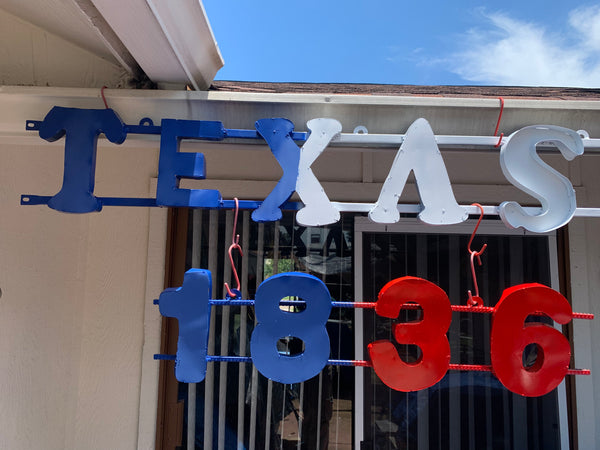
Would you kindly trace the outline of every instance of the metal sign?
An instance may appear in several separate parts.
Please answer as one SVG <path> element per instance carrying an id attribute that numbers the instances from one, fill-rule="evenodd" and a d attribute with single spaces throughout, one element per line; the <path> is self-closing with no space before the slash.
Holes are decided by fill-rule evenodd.
<path id="1" fill-rule="evenodd" d="M 281 208 L 298 209 L 297 223 L 307 226 L 320 226 L 338 222 L 341 211 L 366 212 L 374 222 L 393 223 L 399 220 L 400 212 L 415 212 L 424 223 L 439 225 L 460 223 L 477 210 L 469 206 L 459 205 L 454 196 L 450 180 L 439 149 L 440 141 L 473 145 L 490 145 L 487 137 L 436 137 L 426 119 L 417 119 L 399 140 L 401 144 L 375 204 L 331 202 L 310 166 L 334 142 L 340 142 L 342 125 L 335 119 L 314 119 L 307 122 L 308 133 L 294 132 L 294 124 L 287 119 L 275 118 L 257 120 L 254 131 L 226 129 L 220 121 L 162 119 L 161 126 L 155 126 L 149 118 L 142 119 L 139 125 L 125 125 L 112 109 L 90 110 L 55 106 L 42 121 L 27 121 L 27 130 L 37 130 L 42 138 L 52 142 L 65 136 L 63 184 L 59 192 L 51 196 L 23 195 L 20 202 L 25 205 L 44 204 L 55 210 L 72 213 L 87 213 L 101 210 L 103 206 L 172 206 L 198 208 L 232 208 L 232 200 L 223 200 L 218 190 L 209 189 L 185 189 L 178 187 L 181 178 L 206 179 L 204 154 L 178 151 L 182 139 L 199 139 L 218 141 L 229 138 L 264 139 L 284 172 L 275 187 L 264 200 L 240 200 L 240 208 L 253 210 L 252 219 L 259 222 L 274 221 L 281 218 Z M 574 215 L 600 216 L 600 208 L 577 208 L 574 188 L 570 181 L 540 159 L 536 147 L 541 143 L 557 148 L 568 161 L 584 153 L 584 141 L 578 132 L 557 126 L 537 125 L 526 127 L 503 139 L 500 154 L 500 164 L 507 181 L 540 201 L 541 207 L 525 208 L 513 201 L 506 201 L 497 206 L 484 206 L 485 214 L 499 214 L 507 227 L 521 227 L 537 233 L 554 230 L 569 222 Z M 156 198 L 103 198 L 94 196 L 97 137 L 103 133 L 111 143 L 120 144 L 132 133 L 160 134 L 160 150 Z M 397 205 L 410 172 L 414 172 L 420 197 L 420 205 Z M 303 203 L 290 203 L 289 199 L 295 191 Z M 295 141 L 305 141 L 300 148 Z"/>
<path id="2" fill-rule="evenodd" d="M 385 384 L 393 389 L 406 392 L 424 389 L 438 382 L 448 370 L 481 370 L 493 372 L 508 389 L 525 396 L 540 396 L 554 389 L 567 374 L 590 374 L 587 370 L 569 369 L 570 344 L 561 332 L 545 324 L 524 323 L 529 315 L 545 315 L 562 325 L 576 318 L 592 319 L 593 315 L 573 313 L 567 300 L 559 293 L 539 284 L 525 284 L 506 289 L 495 308 L 486 308 L 475 301 L 466 306 L 451 305 L 445 292 L 430 281 L 414 277 L 404 277 L 390 281 L 381 289 L 377 302 L 333 302 L 325 283 L 310 274 L 292 272 L 275 275 L 260 283 L 254 300 L 231 299 L 211 301 L 211 272 L 194 268 L 185 274 L 183 287 L 165 290 L 157 301 L 162 315 L 180 321 L 177 355 L 156 355 L 157 359 L 176 359 L 176 377 L 183 382 L 198 382 L 204 379 L 207 361 L 252 362 L 266 377 L 285 384 L 302 382 L 318 374 L 326 364 L 370 366 Z M 434 131 L 425 119 L 418 119 L 408 128 L 375 204 L 346 204 L 331 202 L 310 166 L 333 141 L 340 138 L 342 126 L 336 119 L 313 119 L 308 122 L 309 133 L 294 133 L 294 124 L 285 118 L 258 119 L 253 130 L 229 130 L 217 121 L 163 119 L 159 128 L 145 118 L 137 126 L 125 125 L 112 109 L 90 110 L 54 106 L 42 122 L 27 121 L 27 130 L 38 130 L 40 137 L 53 142 L 65 136 L 63 184 L 59 192 L 51 196 L 22 195 L 21 204 L 46 204 L 53 209 L 74 214 L 100 211 L 103 206 L 172 206 L 196 208 L 226 208 L 234 205 L 222 199 L 218 190 L 179 188 L 180 178 L 206 179 L 203 153 L 179 152 L 181 139 L 223 140 L 230 137 L 265 140 L 284 173 L 273 190 L 263 201 L 235 201 L 236 208 L 253 208 L 252 218 L 257 222 L 280 220 L 282 207 L 298 208 L 297 223 L 308 226 L 327 225 L 340 220 L 340 211 L 366 211 L 373 222 L 394 223 L 400 219 L 398 202 L 410 173 L 414 173 L 421 203 L 413 206 L 423 222 L 436 225 L 453 224 L 466 220 L 471 210 L 457 203 Z M 585 152 L 581 134 L 565 128 L 541 125 L 525 127 L 503 140 L 499 161 L 507 181 L 540 201 L 541 209 L 526 209 L 509 200 L 498 205 L 497 212 L 508 227 L 521 227 L 534 232 L 546 232 L 567 224 L 578 211 L 572 182 L 539 159 L 536 146 L 541 143 L 556 147 L 568 161 Z M 100 198 L 94 195 L 97 140 L 102 133 L 115 145 L 124 142 L 130 132 L 161 135 L 156 199 Z M 370 361 L 329 361 L 329 337 L 325 327 L 332 307 L 373 308 L 378 316 L 397 319 L 402 308 L 419 308 L 424 312 L 421 321 L 394 324 L 395 343 L 419 346 L 423 355 L 415 362 L 402 361 L 393 342 L 384 339 L 368 344 Z M 254 304 L 257 322 L 250 340 L 251 357 L 209 355 L 207 351 L 211 306 L 223 304 Z M 454 311 L 492 314 L 491 366 L 450 364 L 450 348 L 446 334 Z M 281 336 L 301 339 L 305 348 L 296 355 L 281 355 L 276 345 Z M 523 366 L 523 351 L 534 343 L 539 353 L 532 366 Z M 292 206 L 287 202 L 295 191 L 303 202 Z M 292 312 L 280 308 L 286 302 L 302 309 Z M 282 300 L 289 298 L 300 298 L 301 302 Z M 294 141 L 305 141 L 300 148 Z M 486 208 L 477 205 L 483 215 Z M 483 250 L 471 254 L 478 257 Z"/>
<path id="3" fill-rule="evenodd" d="M 526 322 L 529 315 L 544 315 L 563 325 L 574 319 L 594 319 L 592 314 L 573 313 L 568 301 L 559 293 L 538 283 L 523 284 L 506 289 L 495 307 L 451 305 L 447 295 L 439 286 L 421 278 L 407 276 L 390 281 L 380 290 L 377 302 L 333 302 L 324 282 L 310 274 L 295 272 L 272 275 L 259 285 L 255 300 L 210 300 L 211 272 L 203 269 L 189 269 L 180 288 L 165 290 L 157 301 L 162 315 L 175 318 L 180 322 L 177 355 L 155 355 L 156 359 L 175 359 L 175 375 L 180 382 L 195 383 L 204 380 L 208 361 L 253 363 L 264 376 L 280 383 L 291 384 L 307 380 L 318 374 L 327 364 L 372 367 L 383 383 L 395 390 L 407 392 L 425 389 L 439 382 L 448 370 L 469 370 L 493 372 L 506 388 L 524 396 L 541 396 L 556 388 L 566 375 L 590 375 L 590 370 L 569 368 L 571 351 L 569 342 L 563 334 L 550 325 Z M 378 316 L 397 319 L 402 309 L 422 309 L 422 320 L 396 323 L 393 329 L 395 343 L 418 345 L 423 355 L 415 362 L 404 362 L 399 355 L 394 342 L 385 339 L 368 344 L 370 361 L 329 359 L 330 341 L 325 327 L 332 307 L 373 308 Z M 254 305 L 257 323 L 250 337 L 250 357 L 208 355 L 207 348 L 211 306 Z M 452 319 L 452 311 L 492 314 L 491 345 L 491 365 L 451 364 L 450 346 L 446 335 Z M 294 337 L 304 341 L 304 351 L 295 355 L 285 355 L 278 351 L 277 343 L 281 337 Z M 526 346 L 536 344 L 537 357 L 532 365 L 524 366 L 522 360 Z M 281 306 L 303 306 L 296 312 L 282 310 Z M 300 300 L 282 300 L 291 297 Z"/>

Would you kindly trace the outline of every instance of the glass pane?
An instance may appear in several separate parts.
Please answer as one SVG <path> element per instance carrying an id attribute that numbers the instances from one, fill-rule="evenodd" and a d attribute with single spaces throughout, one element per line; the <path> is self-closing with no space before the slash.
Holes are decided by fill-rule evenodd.
<path id="1" fill-rule="evenodd" d="M 522 448 L 546 450 L 560 448 L 558 406 L 556 390 L 542 397 L 526 398 L 510 392 L 490 373 L 449 371 L 441 381 L 428 389 L 409 393 L 398 392 L 385 386 L 372 370 L 365 370 L 364 394 L 365 400 L 364 422 L 365 436 L 361 449 L 505 449 Z M 374 233 L 363 235 L 363 275 L 365 300 L 375 301 L 379 291 L 389 280 L 408 275 L 424 278 L 438 285 L 446 291 L 452 304 L 466 304 L 468 289 L 473 290 L 467 247 L 469 235 Z M 480 292 L 486 306 L 495 306 L 504 288 L 527 282 L 550 284 L 547 237 L 479 235 L 471 247 L 478 250 L 484 241 L 489 246 L 482 257 L 483 266 L 476 269 Z M 491 314 L 454 313 L 448 334 L 451 350 L 451 363 L 490 364 L 490 346 Z M 394 340 L 391 333 L 394 320 L 376 316 L 372 310 L 364 310 L 364 355 L 368 343 L 380 339 Z M 419 347 L 396 345 L 401 357 L 408 362 L 419 357 Z M 404 319 L 416 319 L 416 311 L 406 311 Z"/>
<path id="2" fill-rule="evenodd" d="M 180 397 L 186 404 L 181 448 L 220 448 L 219 443 L 226 449 L 320 449 L 335 448 L 343 450 L 352 448 L 352 397 L 354 390 L 354 373 L 351 367 L 328 366 L 317 376 L 302 383 L 286 385 L 270 381 L 255 370 L 251 364 L 227 363 L 226 370 L 221 370 L 225 363 L 211 363 L 214 378 L 196 385 L 196 416 L 187 415 L 187 405 L 190 386 L 179 382 Z M 309 273 L 321 279 L 329 289 L 332 301 L 352 301 L 354 293 L 353 262 L 353 215 L 343 215 L 341 221 L 329 227 L 309 228 L 295 224 L 295 212 L 285 212 L 280 222 L 259 224 L 245 217 L 241 213 L 237 227 L 244 254 L 243 259 L 236 254 L 236 266 L 241 276 L 243 264 L 247 265 L 247 277 L 241 277 L 243 298 L 254 299 L 257 288 L 263 280 L 277 273 L 292 271 Z M 216 298 L 223 298 L 223 282 L 227 280 L 227 250 L 231 242 L 231 216 L 224 212 L 195 211 L 196 220 L 190 219 L 188 267 L 211 268 Z M 220 354 L 222 335 L 227 338 L 225 355 L 240 355 L 245 347 L 245 356 L 250 354 L 250 336 L 255 325 L 253 307 L 212 307 L 214 354 Z M 353 310 L 334 308 L 326 325 L 330 340 L 330 359 L 353 359 Z M 303 351 L 303 341 L 292 336 L 282 336 L 276 344 L 283 355 L 292 355 Z M 196 421 L 194 445 L 187 445 L 186 438 L 189 419 Z M 303 309 L 294 305 L 283 307 L 293 311 Z"/>

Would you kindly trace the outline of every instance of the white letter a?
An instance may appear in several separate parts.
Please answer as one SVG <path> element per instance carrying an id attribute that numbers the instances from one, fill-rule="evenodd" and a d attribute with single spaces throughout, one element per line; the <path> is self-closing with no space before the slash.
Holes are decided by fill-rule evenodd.
<path id="1" fill-rule="evenodd" d="M 369 213 L 369 218 L 375 222 L 384 223 L 394 223 L 400 220 L 397 204 L 411 170 L 414 171 L 417 187 L 421 201 L 422 210 L 419 214 L 419 219 L 427 223 L 436 225 L 460 223 L 468 217 L 466 210 L 458 205 L 452 191 L 449 178 L 432 130 L 428 122 L 421 118 L 412 123 L 407 131 L 403 142 L 393 162 L 392 166 L 375 205 Z"/>

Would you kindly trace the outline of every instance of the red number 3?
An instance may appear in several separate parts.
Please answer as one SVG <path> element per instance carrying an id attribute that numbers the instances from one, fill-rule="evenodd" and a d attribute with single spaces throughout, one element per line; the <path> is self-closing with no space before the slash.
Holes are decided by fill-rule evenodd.
<path id="1" fill-rule="evenodd" d="M 369 344 L 368 348 L 374 371 L 387 386 L 398 391 L 408 392 L 424 389 L 438 382 L 447 372 L 450 360 L 450 348 L 446 333 L 450 325 L 452 316 L 451 305 L 445 292 L 434 284 L 424 279 L 413 277 L 402 277 L 387 283 L 380 291 L 375 310 L 380 317 L 397 318 L 403 306 L 408 303 L 419 303 L 423 312 L 422 320 L 395 324 L 393 330 L 397 343 L 418 345 L 421 350 L 421 357 L 414 363 L 404 362 L 400 357 L 393 343 L 387 340 L 381 340 Z"/>
<path id="2" fill-rule="evenodd" d="M 557 387 L 566 374 L 570 360 L 570 344 L 560 331 L 548 325 L 540 323 L 525 322 L 528 315 L 541 312 L 560 324 L 567 324 L 572 318 L 572 311 L 568 302 L 562 295 L 548 287 L 538 284 L 523 284 L 505 290 L 494 311 L 491 335 L 491 360 L 493 369 L 497 377 L 507 389 L 525 396 L 542 396 Z M 534 363 L 524 367 L 523 354 L 526 346 L 536 343 L 537 355 Z"/>

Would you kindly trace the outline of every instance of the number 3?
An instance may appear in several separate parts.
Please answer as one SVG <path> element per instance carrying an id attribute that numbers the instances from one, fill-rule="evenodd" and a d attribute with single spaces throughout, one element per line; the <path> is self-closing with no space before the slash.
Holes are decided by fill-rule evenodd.
<path id="1" fill-rule="evenodd" d="M 418 345 L 423 355 L 414 363 L 406 363 L 400 357 L 393 343 L 387 340 L 376 341 L 368 345 L 368 349 L 374 370 L 381 380 L 390 388 L 405 392 L 415 391 L 427 388 L 438 382 L 447 372 L 450 360 L 450 348 L 446 333 L 450 326 L 452 315 L 450 302 L 445 292 L 433 283 L 417 277 L 402 277 L 387 283 L 380 291 L 375 310 L 380 317 L 397 318 L 403 305 L 412 302 L 417 303 L 421 306 L 423 313 L 422 320 L 417 322 L 399 323 L 395 324 L 393 330 L 397 343 Z"/>

